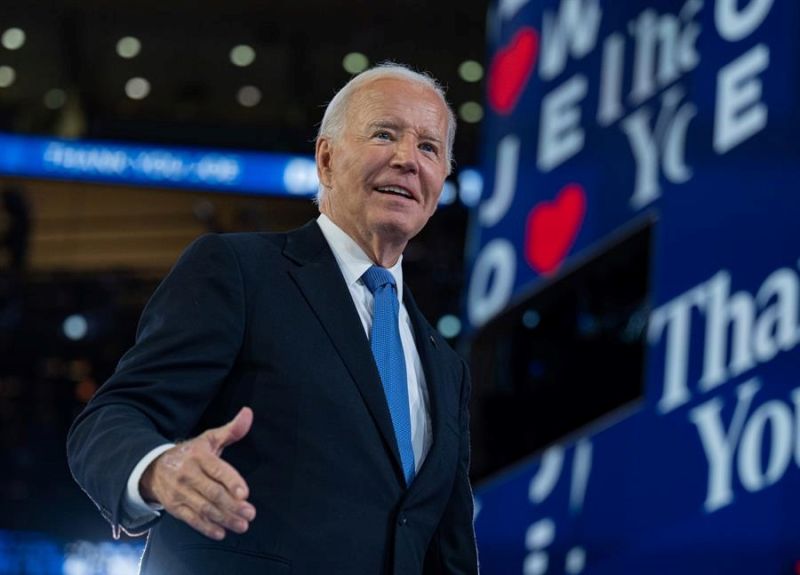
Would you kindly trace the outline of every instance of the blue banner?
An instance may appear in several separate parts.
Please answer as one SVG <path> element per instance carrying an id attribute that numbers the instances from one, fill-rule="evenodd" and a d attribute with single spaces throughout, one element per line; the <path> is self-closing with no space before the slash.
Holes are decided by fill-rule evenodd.
<path id="1" fill-rule="evenodd" d="M 487 482 L 477 492 L 476 526 L 483 574 L 784 574 L 800 572 L 800 300 L 800 195 L 796 190 L 800 174 L 800 48 L 796 31 L 800 26 L 800 4 L 792 0 L 701 0 L 604 2 L 599 0 L 501 0 L 493 5 L 490 21 L 489 67 L 483 149 L 484 196 L 475 213 L 465 315 L 471 329 L 478 329 L 537 286 L 557 279 L 621 229 L 646 217 L 653 219 L 645 389 L 641 403 L 587 429 Z"/>
<path id="2" fill-rule="evenodd" d="M 318 181 L 313 157 L 238 151 L 223 151 L 56 139 L 0 134 L 0 174 L 14 176 L 48 179 L 61 179 L 137 185 L 202 189 L 215 191 L 272 195 L 311 196 L 316 193 Z"/>

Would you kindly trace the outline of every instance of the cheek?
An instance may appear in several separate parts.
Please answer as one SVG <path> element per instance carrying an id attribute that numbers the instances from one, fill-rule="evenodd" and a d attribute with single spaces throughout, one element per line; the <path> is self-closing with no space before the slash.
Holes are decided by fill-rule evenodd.
<path id="1" fill-rule="evenodd" d="M 346 183 L 350 181 L 353 169 L 351 160 L 347 158 L 343 158 L 337 166 L 334 172 L 336 181 L 340 183 Z"/>
<path id="2" fill-rule="evenodd" d="M 369 180 L 377 177 L 384 173 L 389 162 L 389 159 L 382 152 L 382 150 L 375 150 L 364 154 L 364 156 L 360 158 L 360 164 L 359 168 L 360 172 L 364 178 Z"/>
<path id="3" fill-rule="evenodd" d="M 432 197 L 432 201 L 430 205 L 430 206 L 427 207 L 426 212 L 426 222 L 435 213 L 438 203 L 438 198 L 434 199 Z"/>
<path id="4" fill-rule="evenodd" d="M 373 157 L 362 157 L 352 156 L 340 165 L 340 181 L 345 182 L 349 187 L 362 189 L 377 177 L 381 172 L 382 164 Z"/>
<path id="5" fill-rule="evenodd" d="M 430 199 L 434 206 L 437 204 L 443 188 L 445 180 L 445 177 L 437 171 L 436 173 L 428 174 L 426 178 L 428 193 Z"/>

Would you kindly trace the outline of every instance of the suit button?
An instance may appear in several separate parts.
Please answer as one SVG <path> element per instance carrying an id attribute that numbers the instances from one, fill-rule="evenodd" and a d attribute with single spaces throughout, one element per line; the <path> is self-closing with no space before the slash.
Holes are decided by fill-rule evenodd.
<path id="1" fill-rule="evenodd" d="M 408 520 L 406 516 L 405 515 L 401 515 L 399 518 L 398 523 L 400 526 L 404 526 L 407 524 Z"/>

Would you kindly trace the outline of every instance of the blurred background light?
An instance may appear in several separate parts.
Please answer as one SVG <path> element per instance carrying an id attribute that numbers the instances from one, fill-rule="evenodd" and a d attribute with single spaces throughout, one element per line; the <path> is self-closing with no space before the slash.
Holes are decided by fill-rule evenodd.
<path id="1" fill-rule="evenodd" d="M 126 83 L 125 88 L 125 92 L 128 97 L 135 100 L 140 100 L 146 98 L 150 92 L 150 85 L 149 81 L 141 77 L 132 77 Z"/>
<path id="2" fill-rule="evenodd" d="M 464 122 L 473 124 L 480 122 L 483 117 L 483 107 L 477 102 L 473 101 L 469 101 L 462 104 L 459 108 L 459 116 Z"/>
<path id="3" fill-rule="evenodd" d="M 5 88 L 11 86 L 14 82 L 16 78 L 16 72 L 12 67 L 5 65 L 2 66 L 0 66 L 0 88 Z"/>
<path id="4" fill-rule="evenodd" d="M 534 329 L 539 325 L 540 321 L 540 314 L 536 310 L 530 309 L 525 311 L 522 317 L 522 322 L 524 326 L 528 329 Z"/>
<path id="5" fill-rule="evenodd" d="M 462 327 L 461 322 L 457 316 L 450 314 L 448 314 L 441 317 L 437 323 L 437 329 L 443 337 L 450 339 L 457 337 L 460 333 Z"/>
<path id="6" fill-rule="evenodd" d="M 318 187 L 318 179 L 316 167 L 316 163 L 310 159 L 298 158 L 289 162 L 284 170 L 283 181 L 288 192 L 294 194 L 312 194 L 316 192 Z"/>
<path id="7" fill-rule="evenodd" d="M 43 98 L 43 102 L 46 108 L 53 110 L 57 110 L 64 106 L 66 99 L 66 93 L 63 89 L 55 88 L 47 91 Z"/>
<path id="8" fill-rule="evenodd" d="M 342 64 L 343 68 L 350 74 L 357 74 L 365 70 L 369 65 L 369 60 L 363 53 L 357 52 L 350 52 L 343 57 Z"/>
<path id="9" fill-rule="evenodd" d="M 233 47 L 230 52 L 229 57 L 232 64 L 239 67 L 246 67 L 250 65 L 254 62 L 256 55 L 255 50 L 250 45 L 240 44 Z"/>
<path id="10" fill-rule="evenodd" d="M 482 195 L 483 181 L 482 175 L 477 170 L 471 169 L 465 169 L 460 172 L 458 178 L 460 199 L 466 206 L 471 207 L 477 206 L 480 201 Z"/>
<path id="11" fill-rule="evenodd" d="M 251 85 L 247 85 L 240 88 L 237 93 L 237 100 L 239 104 L 245 107 L 254 107 L 258 105 L 263 97 L 260 89 Z"/>
<path id="12" fill-rule="evenodd" d="M 141 52 L 141 43 L 138 38 L 131 36 L 125 36 L 118 41 L 116 47 L 116 51 L 119 56 L 126 59 L 130 59 L 135 57 Z"/>
<path id="13" fill-rule="evenodd" d="M 108 542 L 96 543 L 85 541 L 79 541 L 68 545 L 63 564 L 63 575 L 136 575 L 138 570 L 139 557 L 141 553 L 141 546 L 127 543 L 112 543 Z"/>
<path id="14" fill-rule="evenodd" d="M 481 64 L 474 60 L 466 60 L 459 65 L 458 72 L 462 80 L 471 83 L 479 82 L 483 76 L 483 68 Z"/>
<path id="15" fill-rule="evenodd" d="M 450 205 L 456 200 L 457 196 L 457 190 L 455 185 L 451 180 L 446 180 L 444 183 L 438 204 L 441 205 Z"/>
<path id="16" fill-rule="evenodd" d="M 72 314 L 65 319 L 62 326 L 63 333 L 69 340 L 76 341 L 83 339 L 86 335 L 88 331 L 88 323 L 84 315 L 80 314 Z"/>
<path id="17" fill-rule="evenodd" d="M 0 38 L 0 43 L 2 43 L 3 47 L 9 50 L 16 50 L 21 48 L 25 44 L 26 38 L 25 31 L 17 27 L 7 28 Z"/>

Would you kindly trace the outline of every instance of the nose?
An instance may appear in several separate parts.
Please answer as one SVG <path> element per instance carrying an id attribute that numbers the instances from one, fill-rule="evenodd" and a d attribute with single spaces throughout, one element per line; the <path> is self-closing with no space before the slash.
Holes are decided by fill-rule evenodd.
<path id="1" fill-rule="evenodd" d="M 417 173 L 419 168 L 418 163 L 416 143 L 412 140 L 414 138 L 404 137 L 397 140 L 395 144 L 394 150 L 391 161 L 391 166 L 406 172 Z"/>

